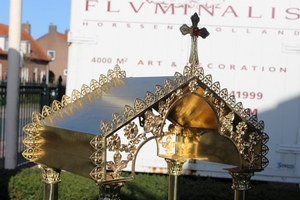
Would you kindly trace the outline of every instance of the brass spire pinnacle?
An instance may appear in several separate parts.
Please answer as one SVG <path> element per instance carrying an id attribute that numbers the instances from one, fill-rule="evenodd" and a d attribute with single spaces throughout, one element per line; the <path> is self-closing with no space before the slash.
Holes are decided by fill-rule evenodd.
<path id="1" fill-rule="evenodd" d="M 194 72 L 196 67 L 198 66 L 199 62 L 198 56 L 197 41 L 198 36 L 202 37 L 204 40 L 209 34 L 209 33 L 206 28 L 203 28 L 199 29 L 198 26 L 200 19 L 197 13 L 193 13 L 195 14 L 191 16 L 192 25 L 190 28 L 189 26 L 185 24 L 180 27 L 180 30 L 183 35 L 190 34 L 192 38 L 191 50 L 190 55 L 189 62 L 191 65 L 192 71 Z"/>

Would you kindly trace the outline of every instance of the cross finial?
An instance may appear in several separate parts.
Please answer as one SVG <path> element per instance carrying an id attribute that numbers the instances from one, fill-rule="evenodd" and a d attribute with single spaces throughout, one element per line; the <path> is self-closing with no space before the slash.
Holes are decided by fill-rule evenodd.
<path id="1" fill-rule="evenodd" d="M 191 51 L 190 55 L 189 62 L 194 69 L 195 66 L 196 68 L 199 63 L 197 48 L 197 37 L 199 36 L 203 38 L 204 40 L 209 34 L 209 33 L 206 28 L 203 28 L 199 29 L 198 26 L 200 19 L 197 13 L 193 13 L 195 14 L 191 16 L 192 25 L 190 28 L 189 26 L 185 24 L 180 27 L 180 30 L 183 35 L 190 34 L 192 38 Z"/>

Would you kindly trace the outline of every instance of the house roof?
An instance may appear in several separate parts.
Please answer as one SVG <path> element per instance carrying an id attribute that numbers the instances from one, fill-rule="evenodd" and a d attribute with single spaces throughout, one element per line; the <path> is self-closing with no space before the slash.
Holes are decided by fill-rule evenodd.
<path id="1" fill-rule="evenodd" d="M 25 55 L 26 57 L 34 59 L 46 61 L 50 61 L 50 59 L 47 55 L 46 53 L 38 44 L 25 30 L 22 30 L 21 35 L 21 40 L 25 40 L 30 42 L 31 51 L 30 56 Z M 9 28 L 7 25 L 1 24 L 0 25 L 0 35 L 8 35 L 8 32 Z M 5 54 L 6 52 L 0 50 L 0 53 Z"/>
<path id="2" fill-rule="evenodd" d="M 64 39 L 67 40 L 68 36 L 69 35 L 65 34 L 57 32 L 58 35 Z"/>

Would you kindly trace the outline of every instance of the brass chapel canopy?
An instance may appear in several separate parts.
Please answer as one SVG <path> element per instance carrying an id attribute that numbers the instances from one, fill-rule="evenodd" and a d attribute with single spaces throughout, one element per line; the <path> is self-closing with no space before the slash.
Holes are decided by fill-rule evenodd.
<path id="1" fill-rule="evenodd" d="M 23 153 L 24 157 L 33 162 L 59 169 L 63 169 L 86 177 L 90 177 L 100 184 L 107 182 L 130 181 L 133 177 L 122 178 L 120 174 L 124 168 L 131 165 L 133 176 L 135 169 L 135 159 L 141 147 L 151 139 L 155 139 L 157 146 L 157 153 L 159 157 L 177 161 L 184 161 L 190 159 L 195 159 L 232 165 L 231 172 L 250 172 L 261 171 L 267 166 L 268 162 L 266 155 L 268 151 L 266 144 L 268 136 L 264 131 L 264 121 L 258 121 L 256 115 L 251 115 L 249 109 L 244 109 L 242 103 L 236 101 L 235 96 L 229 96 L 226 88 L 222 89 L 219 82 L 213 82 L 211 75 L 205 75 L 203 68 L 198 67 L 197 42 L 197 36 L 206 37 L 208 33 L 205 28 L 199 29 L 197 25 L 199 20 L 194 15 L 192 19 L 193 26 L 182 25 L 181 32 L 192 36 L 192 46 L 189 66 L 185 66 L 182 73 L 176 72 L 173 77 L 126 78 L 125 72 L 118 66 L 108 71 L 107 75 L 100 75 L 99 80 L 92 80 L 90 85 L 83 85 L 80 91 L 74 90 L 71 97 L 64 96 L 61 101 L 54 101 L 51 107 L 45 106 L 41 113 L 33 113 L 32 122 L 23 128 L 28 137 L 23 141 L 27 148 Z"/>

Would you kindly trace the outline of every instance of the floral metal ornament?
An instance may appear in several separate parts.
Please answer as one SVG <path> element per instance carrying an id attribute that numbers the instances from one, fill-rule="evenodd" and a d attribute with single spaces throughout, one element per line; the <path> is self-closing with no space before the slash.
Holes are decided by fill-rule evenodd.
<path id="1" fill-rule="evenodd" d="M 112 170 L 114 179 L 120 174 L 121 170 L 128 166 L 130 161 L 134 161 L 138 150 L 145 143 L 151 139 L 156 138 L 157 143 L 164 151 L 168 155 L 172 154 L 178 146 L 178 141 L 176 141 L 176 133 L 173 137 L 169 131 L 163 131 L 162 128 L 165 122 L 173 108 L 179 102 L 190 94 L 195 94 L 204 100 L 215 113 L 219 126 L 218 130 L 221 135 L 229 139 L 235 146 L 242 159 L 239 166 L 240 170 L 249 169 L 261 170 L 267 166 L 268 162 L 266 156 L 268 149 L 265 145 L 269 137 L 263 131 L 264 125 L 262 121 L 257 121 L 257 116 L 250 114 L 249 109 L 244 109 L 240 102 L 236 103 L 235 96 L 229 96 L 227 89 L 222 89 L 219 82 L 213 82 L 211 75 L 204 75 L 204 71 L 201 67 L 196 69 L 199 73 L 194 74 L 195 70 L 189 67 L 185 67 L 184 72 L 187 76 L 184 76 L 177 72 L 174 77 L 174 81 L 167 79 L 164 86 L 155 85 L 154 89 L 156 90 L 152 93 L 148 91 L 145 94 L 145 99 L 136 99 L 133 106 L 125 105 L 123 114 L 113 113 L 112 121 L 102 121 L 100 128 L 102 135 L 102 140 L 97 140 L 98 135 L 93 142 L 97 141 L 101 144 L 105 144 L 107 150 L 115 153 L 113 160 L 107 161 L 105 167 L 97 173 L 101 174 L 105 174 L 107 170 Z M 193 159 L 202 139 L 202 132 L 193 132 L 189 134 L 187 130 L 183 132 L 180 154 L 190 155 L 187 158 Z M 142 132 L 133 120 L 137 119 L 139 116 L 143 116 Z M 119 139 L 120 133 L 116 133 L 122 125 L 125 139 Z M 97 176 L 92 175 L 99 169 L 97 166 L 91 175 L 97 182 Z M 152 113 L 153 107 L 156 107 L 157 114 Z M 263 148 L 261 152 L 257 150 L 261 144 Z M 100 176 L 102 181 L 105 181 L 105 176 Z M 101 157 L 105 157 L 105 151 Z M 147 135 L 149 133 L 153 134 L 151 136 Z M 96 147 L 96 152 L 100 151 Z M 177 158 L 176 154 L 173 158 Z"/>
<path id="2" fill-rule="evenodd" d="M 23 157 L 32 162 L 34 162 L 44 154 L 44 151 L 40 148 L 43 143 L 44 140 L 43 139 L 40 135 L 43 129 L 43 126 L 40 125 L 35 123 L 31 123 L 22 128 L 24 132 L 28 136 L 23 140 L 23 144 L 24 144 L 26 148 L 23 153 L 22 152 Z"/>
<path id="3" fill-rule="evenodd" d="M 44 182 L 51 183 L 51 184 L 60 182 L 60 169 L 55 169 L 42 165 L 40 165 L 40 168 L 42 172 L 43 180 Z"/>
<path id="4" fill-rule="evenodd" d="M 236 102 L 235 96 L 230 96 L 226 88 L 222 88 L 219 81 L 213 82 L 212 74 L 205 75 L 203 68 L 198 66 L 197 43 L 197 37 L 206 38 L 209 34 L 205 28 L 198 28 L 199 17 L 195 14 L 191 18 L 192 26 L 183 25 L 180 29 L 183 35 L 188 34 L 192 37 L 192 46 L 189 65 L 185 66 L 182 73 L 176 72 L 173 78 L 165 78 L 163 82 L 153 84 L 153 90 L 148 90 L 134 99 L 129 98 L 128 91 L 136 92 L 145 87 L 135 83 L 133 79 L 126 78 L 126 73 L 117 66 L 105 75 L 100 75 L 99 80 L 92 80 L 90 85 L 83 85 L 81 91 L 73 90 L 71 97 L 64 96 L 61 101 L 54 101 L 52 106 L 45 106 L 41 113 L 33 113 L 32 122 L 23 128 L 24 132 L 28 135 L 23 141 L 27 149 L 23 152 L 23 156 L 29 160 L 55 169 L 60 167 L 65 170 L 93 179 L 102 192 L 115 194 L 100 194 L 101 198 L 119 198 L 117 194 L 125 182 L 133 180 L 135 173 L 135 164 L 139 150 L 150 140 L 155 140 L 157 147 L 157 155 L 167 161 L 170 176 L 179 176 L 182 172 L 182 165 L 186 160 L 193 159 L 230 165 L 235 167 L 226 170 L 243 180 L 246 186 L 253 172 L 262 171 L 268 164 L 267 154 L 269 149 L 266 144 L 269 138 L 264 131 L 264 122 L 257 119 L 257 115 L 252 115 L 249 108 L 244 108 L 242 102 Z M 122 178 L 122 173 L 125 169 L 131 171 L 131 176 Z M 96 130 L 88 131 L 96 122 Z M 77 117 L 76 124 L 72 120 Z M 130 83 L 131 88 L 126 84 Z M 107 119 L 110 115 L 112 119 Z M 54 157 L 58 160 L 50 159 Z M 102 118 L 98 119 L 99 114 Z"/>

